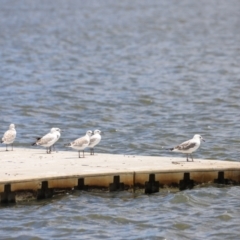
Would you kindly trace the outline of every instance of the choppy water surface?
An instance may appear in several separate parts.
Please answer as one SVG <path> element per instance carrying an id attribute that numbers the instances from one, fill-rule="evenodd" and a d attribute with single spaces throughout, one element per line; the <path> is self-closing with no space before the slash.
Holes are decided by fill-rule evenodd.
<path id="1" fill-rule="evenodd" d="M 194 156 L 200 158 L 239 161 L 240 127 L 240 103 L 239 99 L 240 79 L 240 31 L 240 2 L 236 0 L 229 2 L 221 0 L 202 1 L 76 1 L 28 1 L 0 0 L 0 96 L 1 106 L 0 130 L 2 134 L 11 122 L 15 123 L 18 132 L 16 146 L 28 148 L 35 137 L 47 133 L 51 127 L 59 127 L 65 131 L 57 145 L 59 150 L 64 150 L 64 143 L 83 135 L 86 130 L 100 128 L 104 134 L 103 139 L 97 151 L 108 153 L 169 156 L 174 154 L 162 150 L 162 147 L 172 146 L 190 138 L 196 133 L 200 133 L 207 141 Z M 240 234 L 236 227 L 239 223 L 239 187 L 231 188 L 208 188 L 176 193 L 159 193 L 152 196 L 140 195 L 134 196 L 129 193 L 120 193 L 115 195 L 83 193 L 50 200 L 43 203 L 23 204 L 1 209 L 1 236 L 26 239 L 28 235 L 30 239 L 79 238 L 112 238 L 125 239 L 130 235 L 134 238 L 164 238 L 168 239 L 185 238 L 191 239 L 196 238 L 212 239 L 227 238 L 238 239 Z"/>
<path id="2" fill-rule="evenodd" d="M 224 188 L 216 188 L 208 187 L 175 193 L 171 193 L 166 191 L 153 195 L 133 194 L 128 192 L 114 193 L 84 193 L 78 192 L 73 195 L 68 195 L 61 198 L 54 198 L 48 201 L 20 204 L 7 208 L 0 209 L 1 213 L 1 239 L 108 239 L 215 239 L 239 239 L 240 235 L 239 230 L 239 217 L 240 207 L 239 203 L 240 193 L 240 187 Z"/>

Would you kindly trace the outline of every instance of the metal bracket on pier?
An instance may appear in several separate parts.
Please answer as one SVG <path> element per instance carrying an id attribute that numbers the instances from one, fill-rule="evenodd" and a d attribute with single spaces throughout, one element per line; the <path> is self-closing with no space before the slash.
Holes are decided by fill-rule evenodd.
<path id="1" fill-rule="evenodd" d="M 1 203 L 14 203 L 16 202 L 15 197 L 16 194 L 13 192 L 11 192 L 11 186 L 10 184 L 6 184 L 4 187 L 4 191 L 5 192 L 1 193 L 0 199 L 1 197 Z"/>
<path id="2" fill-rule="evenodd" d="M 148 194 L 159 192 L 159 188 L 160 186 L 159 181 L 155 181 L 155 174 L 150 174 L 149 177 L 149 181 L 147 182 L 145 182 L 145 193 Z"/>
<path id="3" fill-rule="evenodd" d="M 85 185 L 84 182 L 84 178 L 79 178 L 78 181 L 78 185 L 75 187 L 73 188 L 76 190 L 83 190 L 87 191 L 88 189 L 88 185 Z"/>
<path id="4" fill-rule="evenodd" d="M 120 176 L 114 176 L 113 181 L 113 183 L 110 183 L 109 186 L 109 190 L 110 192 L 115 191 L 123 191 L 124 189 L 124 183 L 121 183 L 120 180 Z"/>
<path id="5" fill-rule="evenodd" d="M 53 189 L 49 188 L 48 187 L 48 181 L 43 181 L 42 184 L 41 190 L 40 188 L 37 192 L 37 199 L 41 199 L 50 198 L 53 196 Z"/>
<path id="6" fill-rule="evenodd" d="M 190 173 L 184 173 L 184 177 L 182 181 L 181 179 L 179 183 L 179 188 L 180 190 L 191 189 L 194 187 L 194 181 L 190 179 Z"/>
<path id="7" fill-rule="evenodd" d="M 229 182 L 229 180 L 224 178 L 224 172 L 218 172 L 218 178 L 216 179 L 214 179 L 214 183 L 223 184 L 228 184 Z"/>

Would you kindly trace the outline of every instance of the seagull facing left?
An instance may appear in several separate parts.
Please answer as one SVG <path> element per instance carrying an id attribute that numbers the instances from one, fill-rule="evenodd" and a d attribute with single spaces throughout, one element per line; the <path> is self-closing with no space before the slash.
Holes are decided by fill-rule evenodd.
<path id="1" fill-rule="evenodd" d="M 48 148 L 47 149 L 47 153 L 50 154 L 52 150 L 51 148 L 53 144 L 57 142 L 59 139 L 61 135 L 61 133 L 60 135 L 61 129 L 57 128 L 51 128 L 50 132 L 42 137 L 41 138 L 37 138 L 37 140 L 36 142 L 32 144 L 32 146 L 34 145 L 38 145 L 44 147 Z"/>
<path id="2" fill-rule="evenodd" d="M 7 145 L 12 144 L 12 152 L 13 150 L 13 143 L 16 137 L 17 131 L 16 133 L 15 126 L 14 124 L 10 124 L 9 128 L 10 129 L 6 131 L 2 138 L 2 139 L 1 143 L 6 144 L 6 151 L 8 151 Z"/>
<path id="3" fill-rule="evenodd" d="M 175 146 L 176 147 L 169 149 L 174 152 L 179 152 L 187 154 L 187 162 L 188 160 L 188 155 L 190 155 L 193 161 L 192 153 L 196 151 L 200 146 L 201 145 L 201 141 L 205 141 L 200 134 L 195 134 L 193 138 L 180 144 L 181 145 Z"/>

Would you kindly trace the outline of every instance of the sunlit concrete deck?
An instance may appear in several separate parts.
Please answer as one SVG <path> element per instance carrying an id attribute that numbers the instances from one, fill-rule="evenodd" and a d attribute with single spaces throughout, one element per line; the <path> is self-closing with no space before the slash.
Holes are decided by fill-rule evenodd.
<path id="1" fill-rule="evenodd" d="M 78 153 L 75 151 L 61 151 L 50 154 L 46 154 L 45 149 L 32 149 L 16 148 L 12 151 L 6 152 L 3 147 L 0 151 L 0 160 L 1 164 L 0 173 L 0 192 L 3 200 L 11 193 L 18 191 L 30 190 L 43 192 L 50 189 L 64 189 L 69 188 L 82 189 L 86 189 L 90 187 L 107 187 L 110 191 L 121 190 L 126 188 L 134 188 L 138 186 L 145 188 L 146 192 L 155 192 L 160 186 L 179 186 L 180 189 L 202 183 L 228 183 L 239 184 L 240 180 L 240 162 L 196 159 L 192 162 L 187 162 L 185 158 L 167 157 L 122 155 L 102 154 L 95 153 L 93 157 L 87 151 L 84 158 L 78 158 Z"/>

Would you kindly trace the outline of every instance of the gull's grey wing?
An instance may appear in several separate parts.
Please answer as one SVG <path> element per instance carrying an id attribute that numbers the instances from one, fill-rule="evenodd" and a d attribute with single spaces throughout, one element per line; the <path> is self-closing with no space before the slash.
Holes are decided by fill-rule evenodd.
<path id="1" fill-rule="evenodd" d="M 47 144 L 54 139 L 52 138 L 43 138 L 45 139 L 42 138 L 35 143 L 38 145 L 42 145 Z"/>
<path id="2" fill-rule="evenodd" d="M 90 145 L 99 139 L 95 137 L 96 138 L 91 138 L 90 141 L 89 145 Z"/>
<path id="3" fill-rule="evenodd" d="M 16 137 L 16 132 L 11 131 L 7 130 L 9 131 L 6 131 L 2 139 L 4 141 L 8 141 L 6 142 L 11 141 Z"/>
<path id="4" fill-rule="evenodd" d="M 192 142 L 191 140 L 184 142 L 181 144 L 175 147 L 174 149 L 183 150 L 188 150 L 195 147 L 196 146 L 196 142 Z"/>
<path id="5" fill-rule="evenodd" d="M 86 144 L 87 146 L 89 142 L 90 141 L 86 141 L 88 140 L 84 137 L 77 139 L 70 144 L 73 146 L 79 146 L 80 147 Z"/>
<path id="6" fill-rule="evenodd" d="M 46 144 L 53 140 L 54 139 L 54 135 L 53 135 L 49 133 L 47 134 L 38 140 L 37 139 L 36 144 L 41 145 Z"/>

